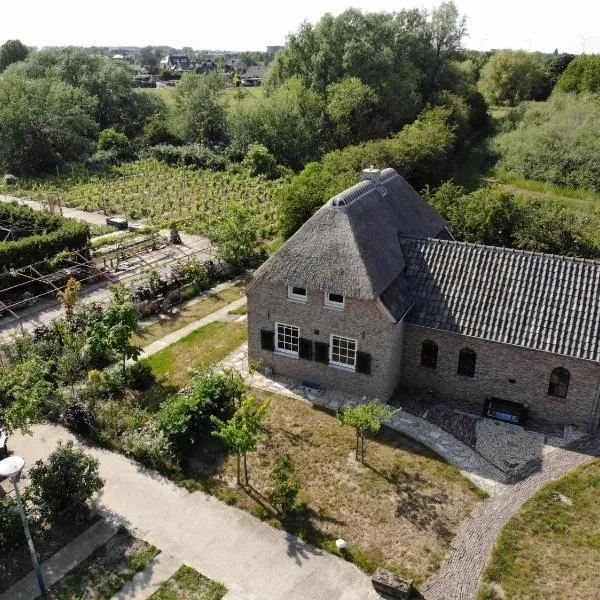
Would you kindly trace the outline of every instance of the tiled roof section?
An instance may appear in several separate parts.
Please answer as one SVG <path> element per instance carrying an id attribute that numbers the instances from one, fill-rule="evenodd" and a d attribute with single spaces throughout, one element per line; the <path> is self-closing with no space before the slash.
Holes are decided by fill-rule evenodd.
<path id="1" fill-rule="evenodd" d="M 415 304 L 406 321 L 416 324 L 466 335 L 594 361 L 600 361 L 600 262 L 442 240 L 403 238 L 401 244 L 406 263 L 406 273 Z"/>
<path id="2" fill-rule="evenodd" d="M 380 299 L 386 307 L 390 314 L 394 317 L 395 321 L 400 321 L 414 304 L 414 299 L 411 293 L 409 284 L 406 275 L 403 271 L 396 278 L 381 295 Z"/>

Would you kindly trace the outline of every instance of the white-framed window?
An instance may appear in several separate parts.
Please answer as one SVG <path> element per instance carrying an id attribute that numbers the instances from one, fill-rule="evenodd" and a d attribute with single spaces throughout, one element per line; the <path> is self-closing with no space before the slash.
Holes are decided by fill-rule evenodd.
<path id="1" fill-rule="evenodd" d="M 288 298 L 293 301 L 298 302 L 307 303 L 307 292 L 306 288 L 294 286 L 288 286 Z"/>
<path id="2" fill-rule="evenodd" d="M 330 364 L 351 369 L 356 369 L 357 345 L 356 340 L 332 334 L 330 340 L 330 353 L 329 360 Z"/>
<path id="3" fill-rule="evenodd" d="M 295 326 L 281 323 L 276 323 L 275 338 L 275 350 L 278 352 L 286 353 L 291 355 L 298 356 L 299 350 L 299 328 Z"/>
<path id="4" fill-rule="evenodd" d="M 342 309 L 344 308 L 344 296 L 340 294 L 325 292 L 325 306 L 333 308 Z"/>

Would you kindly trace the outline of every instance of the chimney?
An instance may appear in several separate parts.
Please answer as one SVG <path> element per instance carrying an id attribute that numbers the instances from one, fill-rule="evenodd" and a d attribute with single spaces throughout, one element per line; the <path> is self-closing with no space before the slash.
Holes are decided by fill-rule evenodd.
<path id="1" fill-rule="evenodd" d="M 381 170 L 373 167 L 373 164 L 368 168 L 366 168 L 361 171 L 361 175 L 363 180 L 370 180 L 375 184 L 379 183 L 381 175 Z"/>

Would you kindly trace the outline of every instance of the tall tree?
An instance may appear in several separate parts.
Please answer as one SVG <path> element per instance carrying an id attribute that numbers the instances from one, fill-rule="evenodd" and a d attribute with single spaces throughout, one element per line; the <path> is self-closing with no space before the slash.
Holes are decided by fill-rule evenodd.
<path id="1" fill-rule="evenodd" d="M 4 71 L 11 64 L 25 60 L 29 53 L 28 48 L 19 40 L 9 40 L 0 47 L 0 72 Z"/>

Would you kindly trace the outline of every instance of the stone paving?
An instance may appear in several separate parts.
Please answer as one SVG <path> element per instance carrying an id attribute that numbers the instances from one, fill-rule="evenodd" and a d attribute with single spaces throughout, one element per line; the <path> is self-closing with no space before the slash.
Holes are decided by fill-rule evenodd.
<path id="1" fill-rule="evenodd" d="M 420 442 L 440 455 L 450 463 L 458 467 L 464 475 L 489 494 L 493 495 L 501 492 L 505 486 L 506 475 L 499 469 L 487 461 L 471 448 L 433 424 L 415 415 L 398 412 L 386 424 L 392 428 Z M 300 399 L 334 411 L 341 409 L 346 404 L 356 405 L 362 401 L 359 397 L 333 390 L 320 391 L 301 386 L 297 382 L 273 375 L 267 376 L 258 372 L 248 373 L 247 344 L 244 344 L 222 361 L 219 366 L 235 368 L 244 374 L 250 386 L 267 391 Z"/>

